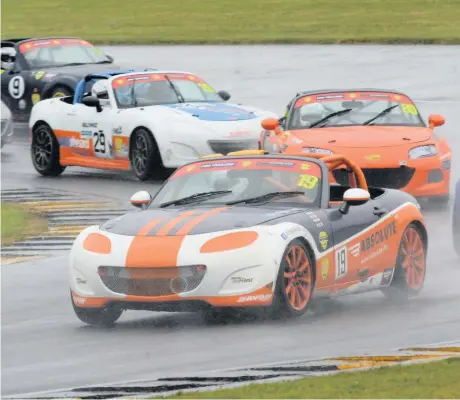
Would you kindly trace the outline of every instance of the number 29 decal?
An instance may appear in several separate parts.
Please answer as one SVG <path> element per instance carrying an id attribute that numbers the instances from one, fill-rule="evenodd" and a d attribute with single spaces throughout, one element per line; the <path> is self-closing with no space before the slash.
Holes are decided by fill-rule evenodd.
<path id="1" fill-rule="evenodd" d="M 335 279 L 339 279 L 346 275 L 348 271 L 348 255 L 346 246 L 344 246 L 337 250 L 335 254 Z"/>
<path id="2" fill-rule="evenodd" d="M 106 144 L 105 135 L 101 130 L 96 132 L 95 131 L 93 135 L 94 151 L 96 153 L 101 153 L 105 154 L 106 152 Z"/>

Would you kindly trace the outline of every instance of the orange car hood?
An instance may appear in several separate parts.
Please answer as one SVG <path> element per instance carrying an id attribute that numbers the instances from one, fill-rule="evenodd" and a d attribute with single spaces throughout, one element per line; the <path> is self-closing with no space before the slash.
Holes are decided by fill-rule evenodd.
<path id="1" fill-rule="evenodd" d="M 335 147 L 348 148 L 372 148 L 402 146 L 411 146 L 412 144 L 426 141 L 430 139 L 432 135 L 432 131 L 428 128 L 422 127 L 405 127 L 383 126 L 351 126 L 347 127 L 316 128 L 310 129 L 288 131 L 293 135 L 304 142 L 307 146 L 323 148 L 331 148 Z"/>

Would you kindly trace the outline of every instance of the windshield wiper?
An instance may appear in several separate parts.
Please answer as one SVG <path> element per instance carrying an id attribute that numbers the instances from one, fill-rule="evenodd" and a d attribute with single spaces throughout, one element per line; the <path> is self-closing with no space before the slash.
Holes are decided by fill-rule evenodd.
<path id="1" fill-rule="evenodd" d="M 177 205 L 195 201 L 195 200 L 200 199 L 222 195 L 232 193 L 232 191 L 230 190 L 222 190 L 218 191 L 212 191 L 206 192 L 196 193 L 192 195 L 184 197 L 185 198 L 178 199 L 160 204 L 160 208 L 168 207 L 170 205 Z"/>
<path id="2" fill-rule="evenodd" d="M 270 199 L 274 197 L 281 196 L 285 196 L 304 195 L 304 191 L 279 191 L 275 192 L 272 192 L 262 195 L 250 198 L 232 201 L 225 204 L 228 205 L 232 205 L 240 203 L 245 203 L 256 202 Z"/>
<path id="3" fill-rule="evenodd" d="M 180 91 L 171 81 L 167 75 L 164 75 L 166 80 L 169 84 L 172 89 L 175 93 L 179 101 L 179 103 L 184 103 L 185 101 L 183 96 Z"/>
<path id="4" fill-rule="evenodd" d="M 347 113 L 353 110 L 351 109 L 344 109 L 332 113 L 317 121 L 316 121 L 308 127 L 311 128 L 312 128 L 326 121 L 335 116 L 339 116 Z"/>
<path id="5" fill-rule="evenodd" d="M 395 105 L 394 105 L 385 109 L 372 118 L 364 122 L 363 125 L 368 125 L 375 120 L 389 113 L 390 111 L 399 106 L 399 104 Z"/>

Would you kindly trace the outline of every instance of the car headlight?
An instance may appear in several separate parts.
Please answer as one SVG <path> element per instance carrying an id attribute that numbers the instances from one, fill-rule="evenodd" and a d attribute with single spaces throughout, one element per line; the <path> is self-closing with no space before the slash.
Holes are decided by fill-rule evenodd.
<path id="1" fill-rule="evenodd" d="M 414 159 L 428 157 L 434 156 L 438 153 L 437 149 L 435 145 L 426 145 L 422 146 L 416 147 L 410 150 L 408 155 L 409 159 Z"/>
<path id="2" fill-rule="evenodd" d="M 326 149 L 310 147 L 303 147 L 302 150 L 303 152 L 310 153 L 323 154 L 327 154 L 331 155 L 334 153 L 331 151 Z"/>

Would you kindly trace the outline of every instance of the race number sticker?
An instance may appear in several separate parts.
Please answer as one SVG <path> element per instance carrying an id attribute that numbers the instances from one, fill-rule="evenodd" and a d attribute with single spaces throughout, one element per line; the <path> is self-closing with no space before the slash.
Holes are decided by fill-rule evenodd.
<path id="1" fill-rule="evenodd" d="M 22 98 L 23 95 L 25 90 L 25 84 L 24 80 L 22 76 L 14 76 L 9 83 L 8 89 L 10 94 L 13 99 L 18 99 Z"/>
<path id="2" fill-rule="evenodd" d="M 337 250 L 335 254 L 335 279 L 339 279 L 346 275 L 348 271 L 348 261 L 347 254 L 348 254 L 346 246 L 344 246 Z"/>
<path id="3" fill-rule="evenodd" d="M 318 182 L 319 178 L 308 174 L 301 174 L 299 178 L 299 180 L 297 186 L 300 187 L 307 189 L 311 189 L 315 188 Z"/>
<path id="4" fill-rule="evenodd" d="M 198 86 L 205 92 L 215 93 L 215 91 L 209 84 L 203 83 L 198 83 Z"/>
<path id="5" fill-rule="evenodd" d="M 94 132 L 93 135 L 94 152 L 97 154 L 105 154 L 106 152 L 106 144 L 105 135 L 101 129 L 100 131 Z"/>
<path id="6" fill-rule="evenodd" d="M 409 114 L 417 116 L 418 114 L 418 112 L 415 106 L 411 104 L 401 104 L 401 108 L 404 114 Z"/>

